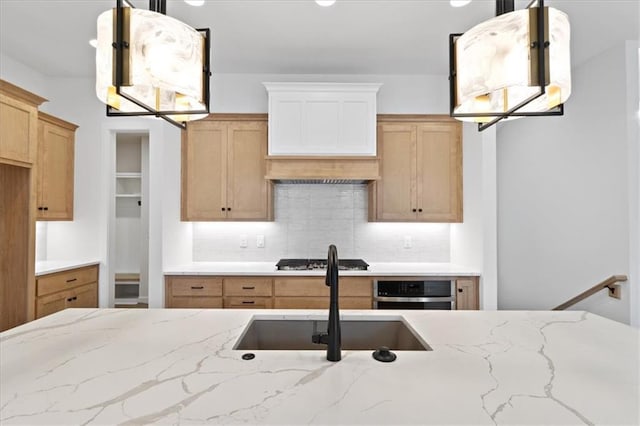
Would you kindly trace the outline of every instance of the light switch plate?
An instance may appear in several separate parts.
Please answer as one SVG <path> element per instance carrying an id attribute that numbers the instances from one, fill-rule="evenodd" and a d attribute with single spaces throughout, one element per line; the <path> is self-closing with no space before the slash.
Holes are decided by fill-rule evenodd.
<path id="1" fill-rule="evenodd" d="M 259 248 L 264 248 L 265 246 L 265 236 L 263 235 L 257 235 L 256 240 L 256 246 Z"/>
<path id="2" fill-rule="evenodd" d="M 246 248 L 248 245 L 248 238 L 246 234 L 241 234 L 240 237 L 240 247 L 242 248 Z"/>

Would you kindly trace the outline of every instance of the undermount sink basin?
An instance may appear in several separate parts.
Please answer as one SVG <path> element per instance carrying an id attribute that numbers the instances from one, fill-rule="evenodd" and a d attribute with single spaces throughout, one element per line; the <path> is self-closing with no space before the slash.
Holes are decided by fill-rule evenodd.
<path id="1" fill-rule="evenodd" d="M 327 320 L 303 318 L 297 319 L 287 318 L 283 319 L 259 318 L 254 317 L 236 343 L 233 349 L 240 350 L 327 350 L 325 345 L 312 343 L 312 335 L 316 332 L 327 330 Z M 343 350 L 375 350 L 382 346 L 388 346 L 391 350 L 402 351 L 431 351 L 431 347 L 425 342 L 405 323 L 401 317 L 374 319 L 347 318 L 341 318 L 341 341 Z"/>

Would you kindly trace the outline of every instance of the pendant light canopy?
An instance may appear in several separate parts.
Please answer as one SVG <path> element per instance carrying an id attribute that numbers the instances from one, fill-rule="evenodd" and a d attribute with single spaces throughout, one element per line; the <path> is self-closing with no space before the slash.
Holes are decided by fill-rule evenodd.
<path id="1" fill-rule="evenodd" d="M 208 29 L 194 29 L 180 21 L 165 15 L 166 0 L 159 1 L 153 6 L 156 10 L 144 10 L 124 6 L 122 0 L 117 0 L 116 8 L 106 11 L 99 16 L 97 21 L 96 92 L 99 99 L 107 104 L 107 116 L 154 116 L 162 118 L 181 128 L 185 128 L 185 122 L 206 117 L 209 112 L 209 66 L 210 34 Z"/>
<path id="2" fill-rule="evenodd" d="M 497 3 L 497 11 L 502 14 L 478 25 L 463 34 L 450 34 L 450 116 L 461 120 L 478 122 L 481 131 L 501 120 L 526 116 L 563 115 L 563 104 L 571 94 L 570 55 L 570 28 L 567 15 L 557 9 L 545 7 L 542 0 L 536 6 L 517 11 L 504 11 L 503 5 Z"/>

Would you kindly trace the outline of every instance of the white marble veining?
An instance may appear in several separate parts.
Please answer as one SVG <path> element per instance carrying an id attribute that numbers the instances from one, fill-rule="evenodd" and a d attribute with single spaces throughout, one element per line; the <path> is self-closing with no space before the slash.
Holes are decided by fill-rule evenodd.
<path id="1" fill-rule="evenodd" d="M 257 275 L 264 276 L 303 276 L 326 275 L 326 270 L 278 271 L 276 267 L 277 260 L 269 262 L 196 262 L 165 269 L 165 275 L 238 275 L 253 276 Z M 388 263 L 371 263 L 367 271 L 340 271 L 340 275 L 345 276 L 480 276 L 480 272 L 474 269 L 449 263 L 430 263 L 390 262 Z"/>
<path id="2" fill-rule="evenodd" d="M 584 312 L 355 311 L 342 313 L 351 316 L 396 316 L 400 313 L 433 349 L 431 352 L 399 352 L 397 361 L 387 364 L 376 362 L 369 351 L 343 351 L 342 362 L 327 362 L 324 351 L 255 351 L 257 358 L 245 362 L 232 347 L 253 315 L 296 316 L 326 316 L 326 311 L 153 310 L 79 309 L 60 312 L 0 334 L 0 424 L 290 424 L 445 424 L 488 425 L 517 424 L 564 425 L 589 424 L 636 425 L 640 422 L 638 381 L 639 335 L 634 328 Z"/>
<path id="3" fill-rule="evenodd" d="M 37 261 L 35 264 L 35 275 L 38 276 L 73 269 L 88 266 L 94 265 L 98 265 L 100 262 L 96 260 L 87 260 L 83 261 L 75 260 L 51 260 L 47 261 Z"/>

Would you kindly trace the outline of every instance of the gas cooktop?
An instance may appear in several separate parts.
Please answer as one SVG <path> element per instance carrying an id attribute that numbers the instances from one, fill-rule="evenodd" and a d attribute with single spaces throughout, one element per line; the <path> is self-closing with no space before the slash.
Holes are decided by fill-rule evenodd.
<path id="1" fill-rule="evenodd" d="M 278 270 L 321 270 L 327 268 L 327 259 L 280 259 L 276 265 Z M 369 265 L 363 259 L 339 259 L 339 270 L 367 270 Z"/>

